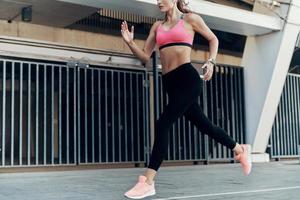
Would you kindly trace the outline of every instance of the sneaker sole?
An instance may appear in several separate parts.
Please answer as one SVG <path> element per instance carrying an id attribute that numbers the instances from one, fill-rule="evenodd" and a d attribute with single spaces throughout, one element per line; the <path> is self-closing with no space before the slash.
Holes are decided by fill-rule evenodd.
<path id="1" fill-rule="evenodd" d="M 152 190 L 148 192 L 141 196 L 130 197 L 125 195 L 125 197 L 126 197 L 130 199 L 142 199 L 146 197 L 155 195 L 156 193 L 156 191 L 154 190 Z"/>

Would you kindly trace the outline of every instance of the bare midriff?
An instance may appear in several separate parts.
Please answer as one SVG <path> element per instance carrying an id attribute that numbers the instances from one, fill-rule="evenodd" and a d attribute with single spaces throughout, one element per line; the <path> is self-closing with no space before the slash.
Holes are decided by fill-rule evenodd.
<path id="1" fill-rule="evenodd" d="M 182 46 L 170 46 L 172 47 L 167 47 L 161 50 L 160 51 L 160 58 L 162 66 L 162 74 L 165 74 L 175 69 L 181 65 L 185 63 L 187 63 L 191 62 L 190 56 L 191 52 L 191 48 L 190 47 Z"/>

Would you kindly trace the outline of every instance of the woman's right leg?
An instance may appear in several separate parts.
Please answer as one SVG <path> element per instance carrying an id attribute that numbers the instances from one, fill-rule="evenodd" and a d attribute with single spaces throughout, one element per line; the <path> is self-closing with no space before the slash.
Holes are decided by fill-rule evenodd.
<path id="1" fill-rule="evenodd" d="M 147 178 L 147 182 L 151 184 L 161 164 L 167 153 L 169 142 L 169 133 L 170 129 L 175 121 L 183 115 L 191 104 L 191 101 L 186 100 L 188 99 L 184 99 L 181 97 L 175 97 L 177 98 L 173 100 L 166 107 L 160 117 L 156 122 L 155 127 L 155 134 L 154 143 L 151 154 L 150 161 L 148 168 L 144 174 Z"/>
<path id="2" fill-rule="evenodd" d="M 153 178 L 154 180 L 156 173 L 160 166 L 167 152 L 168 145 L 169 141 L 168 139 L 169 131 L 172 125 L 178 118 L 182 116 L 187 109 L 191 103 L 184 97 L 179 97 L 177 98 L 173 98 L 171 102 L 167 105 L 160 117 L 157 121 L 155 125 L 155 138 L 149 165 L 143 176 L 139 176 L 138 183 L 131 189 L 125 193 L 125 197 L 136 199 L 142 198 L 156 194 L 155 190 Z"/>

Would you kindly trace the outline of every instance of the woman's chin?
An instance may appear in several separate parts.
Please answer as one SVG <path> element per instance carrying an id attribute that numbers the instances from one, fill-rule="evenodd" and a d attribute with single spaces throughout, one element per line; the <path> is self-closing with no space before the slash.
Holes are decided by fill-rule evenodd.
<path id="1" fill-rule="evenodd" d="M 162 12 L 166 12 L 167 10 L 164 8 L 160 8 L 158 9 Z"/>

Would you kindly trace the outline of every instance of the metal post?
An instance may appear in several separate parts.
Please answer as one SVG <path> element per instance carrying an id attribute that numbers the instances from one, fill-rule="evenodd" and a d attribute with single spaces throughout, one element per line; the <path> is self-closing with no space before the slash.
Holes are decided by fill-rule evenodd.
<path id="1" fill-rule="evenodd" d="M 158 92 L 159 94 L 158 87 L 158 79 L 157 62 L 157 53 L 155 52 L 153 52 L 152 57 L 153 76 L 154 84 L 154 115 L 155 121 L 158 119 L 159 115 L 159 98 L 158 100 L 159 95 Z"/>

